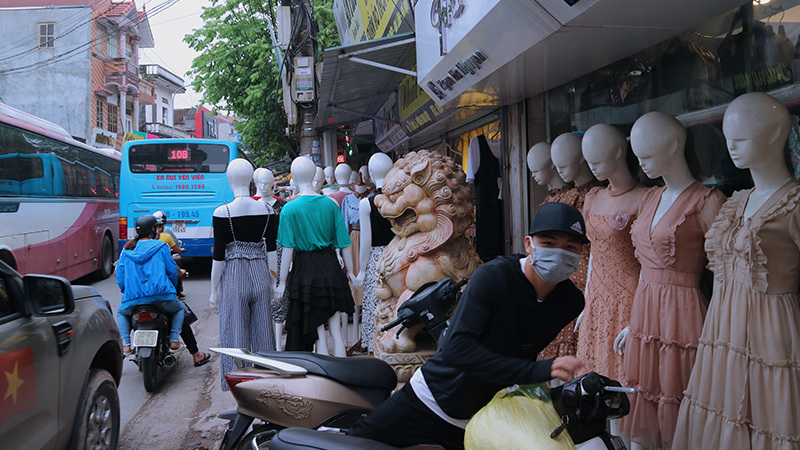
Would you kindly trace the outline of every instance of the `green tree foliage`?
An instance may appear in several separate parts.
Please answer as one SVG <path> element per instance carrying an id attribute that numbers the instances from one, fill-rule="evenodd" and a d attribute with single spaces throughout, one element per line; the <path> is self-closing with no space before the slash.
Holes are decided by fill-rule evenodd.
<path id="1" fill-rule="evenodd" d="M 289 156 L 293 142 L 283 136 L 287 121 L 284 113 L 278 102 L 282 97 L 279 73 L 281 62 L 275 55 L 269 29 L 269 22 L 276 26 L 274 10 L 271 3 L 258 0 L 215 0 L 203 12 L 204 25 L 185 37 L 185 41 L 201 55 L 194 60 L 189 74 L 194 77 L 192 85 L 199 92 L 203 92 L 203 102 L 216 108 L 229 111 L 238 118 L 237 129 L 243 137 L 245 144 L 251 151 L 255 163 L 261 164 Z M 317 37 L 319 49 L 339 45 L 339 39 L 332 13 L 332 0 L 319 0 L 312 5 L 315 18 L 320 26 Z"/>

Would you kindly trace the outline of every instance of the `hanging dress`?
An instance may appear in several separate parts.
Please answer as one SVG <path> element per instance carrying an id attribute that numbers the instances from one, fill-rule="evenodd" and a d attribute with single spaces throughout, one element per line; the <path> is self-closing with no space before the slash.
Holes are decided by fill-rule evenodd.
<path id="1" fill-rule="evenodd" d="M 242 348 L 257 352 L 275 350 L 274 326 L 271 317 L 271 295 L 270 276 L 267 263 L 268 241 L 265 237 L 269 234 L 274 238 L 275 228 L 270 226 L 269 215 L 231 217 L 230 212 L 226 203 L 227 219 L 230 235 L 223 231 L 225 218 L 214 217 L 215 249 L 224 247 L 224 262 L 219 304 L 220 334 L 220 346 L 224 348 Z M 221 355 L 220 362 L 221 385 L 224 391 L 228 390 L 224 375 L 237 368 L 233 358 Z M 252 241 L 238 240 L 234 228 L 242 230 L 239 234 L 256 239 Z M 255 226 L 261 221 L 265 222 L 259 236 L 252 236 Z M 219 259 L 219 252 L 215 251 L 215 259 Z"/>
<path id="2" fill-rule="evenodd" d="M 744 218 L 744 211 L 752 189 L 735 192 L 722 207 L 706 237 L 705 248 L 715 277 L 713 294 L 698 347 L 696 361 L 680 409 L 672 449 L 736 449 L 795 450 L 800 448 L 800 297 L 797 290 L 800 285 L 800 183 L 791 180 L 778 190 L 749 218 Z"/>
<path id="3" fill-rule="evenodd" d="M 668 449 L 672 441 L 680 403 L 692 369 L 707 307 L 708 301 L 699 289 L 700 277 L 705 265 L 704 237 L 725 198 L 723 193 L 695 181 L 683 191 L 656 224 L 651 226 L 666 187 L 649 190 L 643 200 L 631 231 L 636 256 L 641 265 L 641 273 L 631 311 L 630 331 L 625 349 L 623 385 L 636 388 L 636 394 L 630 396 L 631 412 L 622 419 L 622 433 L 649 450 Z"/>

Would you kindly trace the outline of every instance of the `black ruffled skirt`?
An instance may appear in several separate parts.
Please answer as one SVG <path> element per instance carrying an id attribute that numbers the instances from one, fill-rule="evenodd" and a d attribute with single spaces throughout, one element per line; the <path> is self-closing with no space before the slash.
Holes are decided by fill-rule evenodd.
<path id="1" fill-rule="evenodd" d="M 297 251 L 293 253 L 293 267 L 287 282 L 287 290 L 289 297 L 289 308 L 286 321 L 287 342 L 286 340 L 286 351 L 312 351 L 318 336 L 316 331 L 319 326 L 326 323 L 335 312 L 354 313 L 354 302 L 345 271 L 340 266 L 334 250 L 329 247 L 314 251 Z"/>

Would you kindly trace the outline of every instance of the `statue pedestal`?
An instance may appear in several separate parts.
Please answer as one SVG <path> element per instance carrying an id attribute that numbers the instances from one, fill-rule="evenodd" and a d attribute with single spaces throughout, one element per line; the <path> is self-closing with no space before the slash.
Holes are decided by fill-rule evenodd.
<path id="1" fill-rule="evenodd" d="M 412 353 L 375 353 L 376 357 L 388 363 L 394 370 L 398 379 L 398 386 L 401 386 L 409 380 L 417 368 L 418 368 L 434 355 L 435 350 L 419 350 Z"/>

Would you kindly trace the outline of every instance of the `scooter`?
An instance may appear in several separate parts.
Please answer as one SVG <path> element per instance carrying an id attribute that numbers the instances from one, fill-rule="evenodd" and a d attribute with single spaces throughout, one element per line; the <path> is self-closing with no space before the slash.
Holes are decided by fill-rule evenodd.
<path id="1" fill-rule="evenodd" d="M 254 366 L 232 371 L 225 375 L 226 383 L 237 402 L 237 410 L 223 413 L 217 416 L 230 422 L 221 446 L 222 450 L 250 448 L 266 443 L 282 428 L 296 427 L 345 433 L 359 418 L 373 410 L 388 397 L 397 386 L 397 377 L 390 365 L 380 359 L 363 357 L 337 358 L 306 352 L 252 352 L 240 349 L 210 348 L 212 352 L 233 357 L 238 363 L 248 363 Z M 436 341 L 444 334 L 449 314 L 459 300 L 465 280 L 458 282 L 446 278 L 439 281 L 427 283 L 418 289 L 398 310 L 398 319 L 383 328 L 388 329 L 400 325 L 402 329 L 421 325 L 429 330 Z M 263 422 L 247 433 L 256 418 Z"/>
<path id="2" fill-rule="evenodd" d="M 157 390 L 166 373 L 175 365 L 176 359 L 169 347 L 170 343 L 170 336 L 171 320 L 170 315 L 157 305 L 153 304 L 142 304 L 133 307 L 131 325 L 133 330 L 132 347 L 135 355 L 133 360 L 137 365 L 143 376 L 145 391 L 150 392 Z"/>

